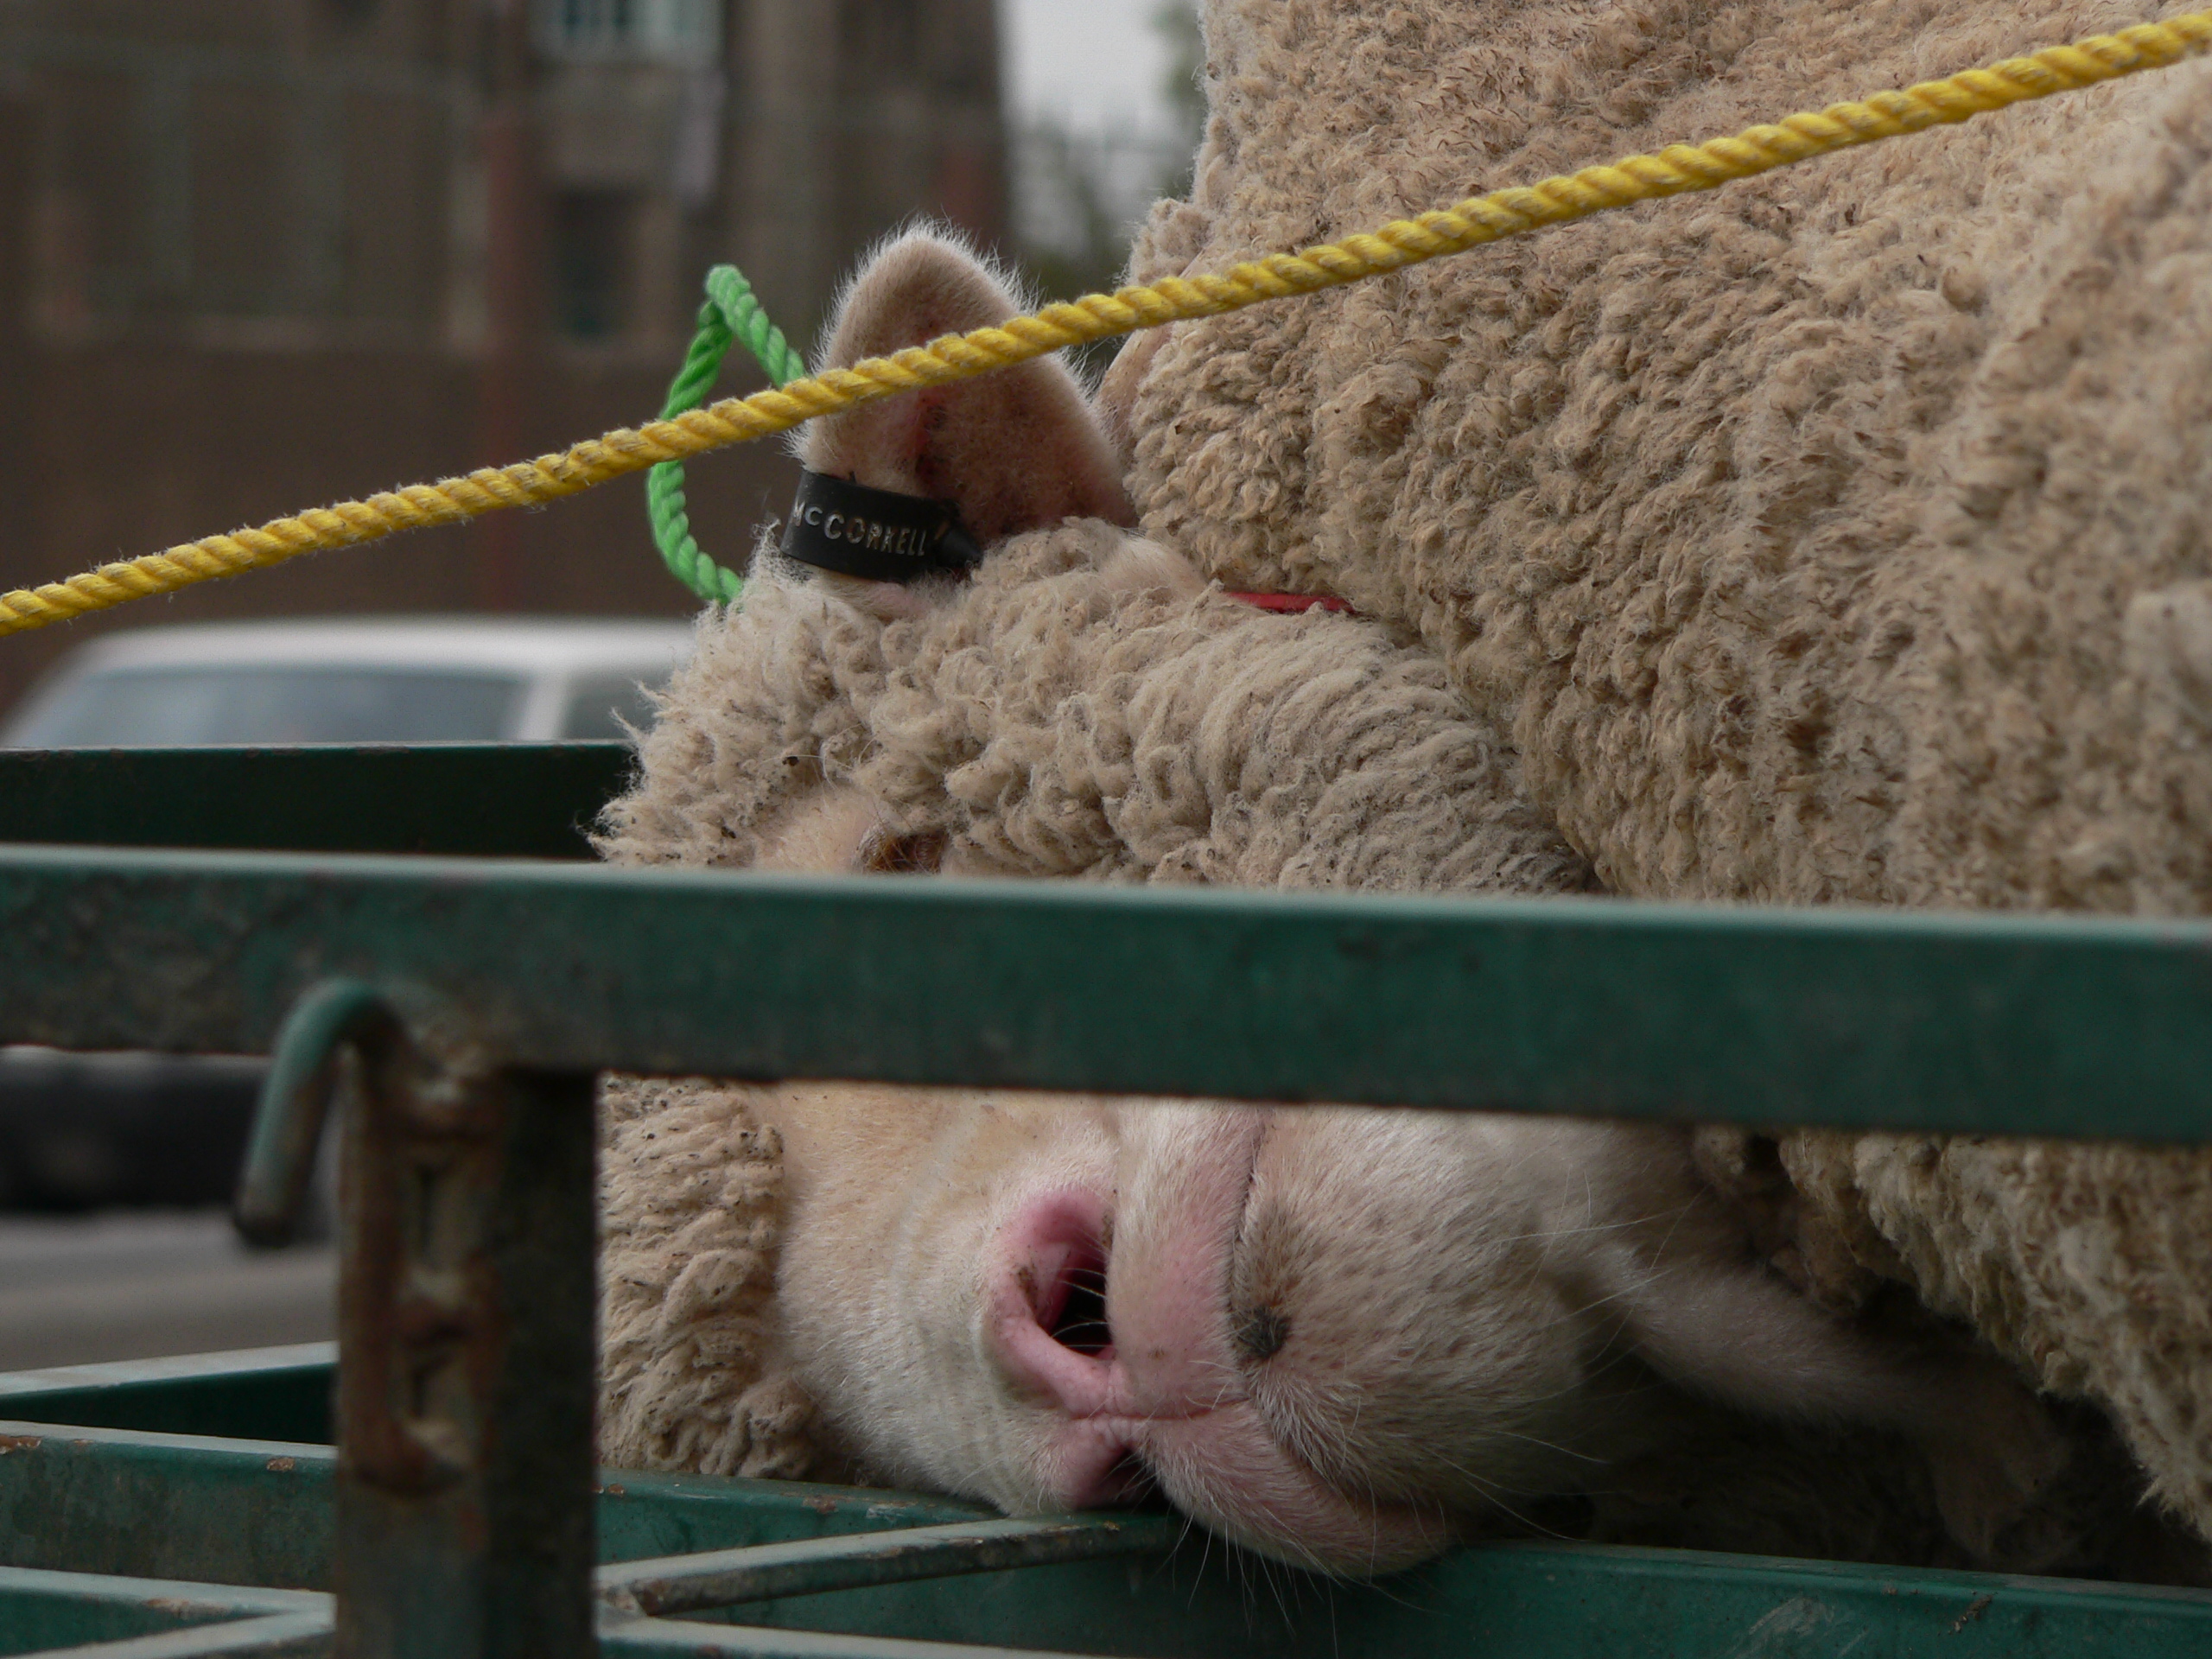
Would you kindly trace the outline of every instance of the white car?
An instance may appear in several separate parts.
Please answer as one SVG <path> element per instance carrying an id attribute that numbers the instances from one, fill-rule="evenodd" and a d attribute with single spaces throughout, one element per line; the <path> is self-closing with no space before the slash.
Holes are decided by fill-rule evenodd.
<path id="1" fill-rule="evenodd" d="M 173 626 L 110 634 L 79 648 L 39 683 L 0 730 L 0 747 L 22 748 L 125 747 L 318 743 L 361 744 L 621 739 L 623 719 L 641 726 L 652 718 L 645 688 L 661 685 L 691 649 L 692 628 L 684 622 L 396 618 Z"/>

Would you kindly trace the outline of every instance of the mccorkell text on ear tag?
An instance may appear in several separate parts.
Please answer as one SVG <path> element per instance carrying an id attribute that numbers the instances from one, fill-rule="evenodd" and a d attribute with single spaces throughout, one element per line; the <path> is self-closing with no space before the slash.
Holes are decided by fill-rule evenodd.
<path id="1" fill-rule="evenodd" d="M 779 547 L 784 556 L 796 562 L 870 581 L 905 583 L 935 571 L 963 571 L 980 563 L 983 553 L 961 524 L 954 505 L 867 486 L 810 470 L 804 473 Z"/>

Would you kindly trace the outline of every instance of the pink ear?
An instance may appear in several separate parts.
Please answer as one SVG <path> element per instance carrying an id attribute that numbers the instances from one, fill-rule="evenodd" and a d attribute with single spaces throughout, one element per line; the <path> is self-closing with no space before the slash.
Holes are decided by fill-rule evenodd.
<path id="1" fill-rule="evenodd" d="M 968 531 L 984 548 L 1006 537 L 1071 518 L 1100 518 L 1126 527 L 1135 522 L 1115 453 L 1080 386 L 1059 361 L 1046 358 L 963 383 L 871 404 L 812 423 L 801 441 L 800 457 L 807 467 L 865 485 L 956 503 Z M 889 244 L 875 254 L 843 295 L 835 320 L 823 366 L 844 366 L 938 337 L 1005 321 L 1022 308 L 980 261 L 954 241 L 918 231 Z"/>

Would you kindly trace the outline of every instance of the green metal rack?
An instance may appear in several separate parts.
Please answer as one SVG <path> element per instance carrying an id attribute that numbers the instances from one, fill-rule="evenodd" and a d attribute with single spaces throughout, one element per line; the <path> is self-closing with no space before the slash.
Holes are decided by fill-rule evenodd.
<path id="1" fill-rule="evenodd" d="M 1478 1547 L 1376 1586 L 1332 1583 L 1236 1556 L 1171 1516 L 1112 1514 L 1008 1521 L 948 1501 L 861 1490 L 590 1471 L 590 1081 L 597 1069 L 995 1085 L 2200 1141 L 2212 1135 L 2212 927 L 2206 924 L 1236 893 L 820 880 L 584 865 L 579 829 L 624 775 L 619 747 L 0 755 L 0 1042 L 276 1054 L 301 1106 L 275 1164 L 297 1168 L 330 1068 L 349 1076 L 342 1351 L 285 1351 L 0 1379 L 0 1656 L 97 1643 L 112 1659 L 219 1654 L 732 1654 L 916 1659 L 964 1649 L 1131 1655 L 1853 1656 L 2126 1654 L 2135 1659 L 2212 1652 L 2212 1593 L 1565 1544 Z"/>

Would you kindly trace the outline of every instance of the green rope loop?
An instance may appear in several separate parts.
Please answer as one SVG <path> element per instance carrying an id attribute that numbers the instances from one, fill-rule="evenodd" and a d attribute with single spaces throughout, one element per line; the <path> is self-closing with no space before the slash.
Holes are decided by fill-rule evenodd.
<path id="1" fill-rule="evenodd" d="M 706 401 L 732 344 L 741 341 L 779 389 L 804 376 L 806 365 L 763 312 L 748 283 L 735 267 L 725 265 L 710 269 L 704 282 L 708 296 L 699 314 L 697 332 L 671 390 L 660 418 L 668 420 L 701 406 Z M 734 603 L 743 593 L 743 578 L 707 556 L 692 535 L 689 520 L 683 464 L 671 461 L 652 467 L 646 482 L 648 513 L 655 542 L 670 571 L 691 591 L 709 603 Z"/>

